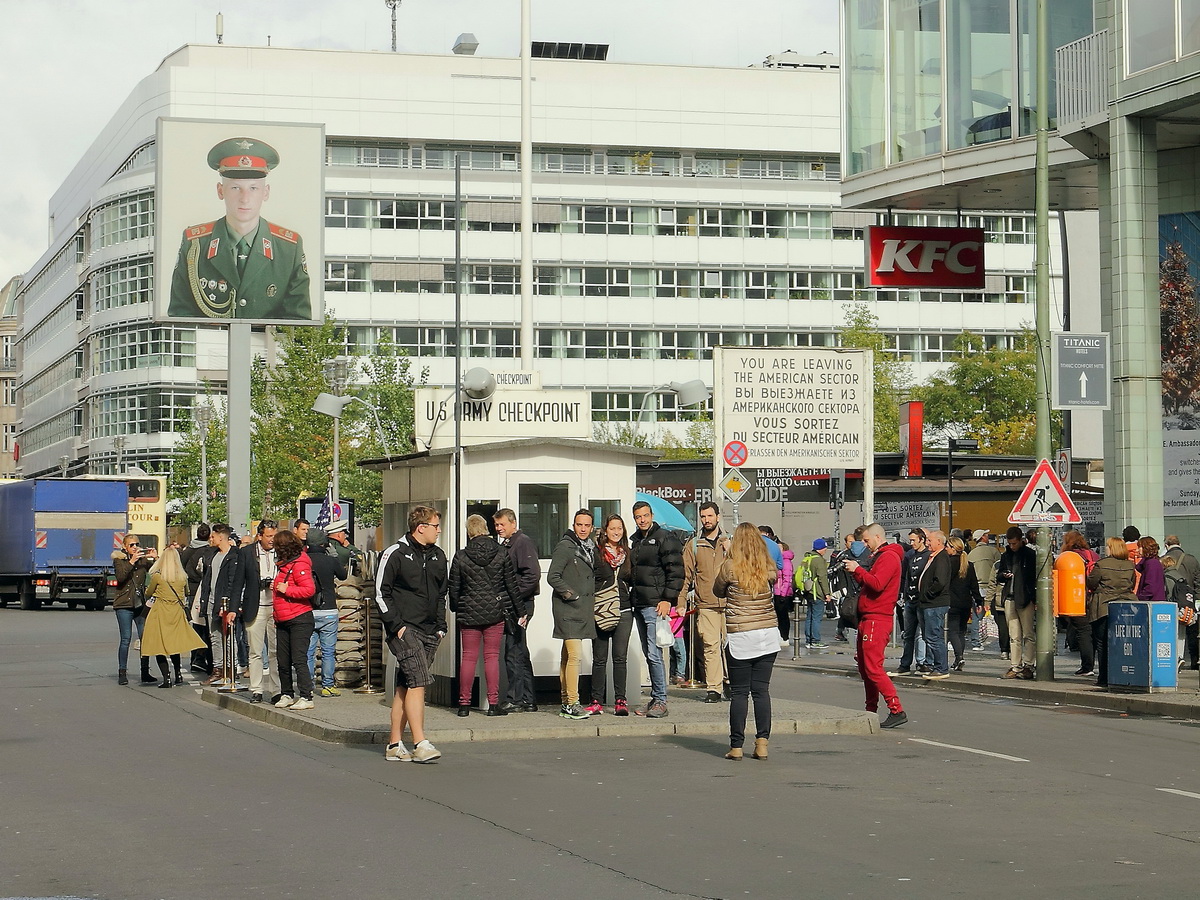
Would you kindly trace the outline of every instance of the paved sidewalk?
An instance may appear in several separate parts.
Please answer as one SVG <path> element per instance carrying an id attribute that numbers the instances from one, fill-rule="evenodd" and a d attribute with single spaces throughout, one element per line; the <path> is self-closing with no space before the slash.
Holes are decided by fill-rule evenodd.
<path id="1" fill-rule="evenodd" d="M 932 681 L 916 676 L 897 676 L 893 678 L 902 699 L 913 691 L 934 690 L 962 692 L 1138 714 L 1200 720 L 1200 672 L 1185 669 L 1179 673 L 1179 688 L 1176 692 L 1124 693 L 1103 690 L 1095 686 L 1095 678 L 1072 675 L 1079 667 L 1079 654 L 1063 650 L 1061 638 L 1054 663 L 1055 677 L 1053 681 L 1008 680 L 1001 677 L 1011 664 L 1002 659 L 995 644 L 983 652 L 966 651 L 964 672 L 951 672 L 949 679 Z M 799 659 L 794 659 L 792 650 L 782 651 L 776 667 L 858 678 L 854 656 L 854 644 L 830 641 L 828 650 L 809 651 L 801 647 Z M 898 645 L 888 647 L 885 657 L 888 672 L 897 671 L 902 648 Z"/>
<path id="2" fill-rule="evenodd" d="M 661 735 L 729 735 L 728 703 L 701 703 L 705 691 L 671 687 L 668 698 L 669 716 L 664 719 L 613 716 L 608 706 L 603 716 L 571 721 L 558 716 L 558 705 L 542 705 L 537 713 L 518 713 L 490 718 L 477 709 L 463 719 L 453 709 L 427 707 L 425 727 L 429 739 L 438 744 L 468 741 L 514 740 L 554 738 L 650 736 Z M 386 743 L 391 694 L 360 695 L 346 690 L 337 698 L 316 698 L 313 710 L 298 712 L 276 709 L 267 703 L 249 704 L 247 693 L 223 694 L 205 687 L 201 698 L 230 712 L 325 741 L 340 743 Z M 772 698 L 772 734 L 872 734 L 878 732 L 879 717 L 860 711 Z"/>

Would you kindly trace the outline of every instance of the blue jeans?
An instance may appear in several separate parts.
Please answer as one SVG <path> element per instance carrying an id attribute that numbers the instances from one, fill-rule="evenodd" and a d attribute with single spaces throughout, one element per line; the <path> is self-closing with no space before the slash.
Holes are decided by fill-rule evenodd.
<path id="1" fill-rule="evenodd" d="M 685 678 L 686 673 L 687 653 L 685 640 L 681 635 L 675 638 L 673 647 L 671 649 L 671 675 Z"/>
<path id="2" fill-rule="evenodd" d="M 336 610 L 314 612 L 314 631 L 310 639 L 308 649 L 308 666 L 310 675 L 315 681 L 315 654 L 319 641 L 322 654 L 322 671 L 321 675 L 322 687 L 334 687 L 335 647 L 338 629 L 338 615 Z"/>
<path id="3" fill-rule="evenodd" d="M 949 672 L 947 655 L 946 632 L 946 622 L 948 607 L 921 608 L 920 613 L 925 634 L 925 640 L 931 660 L 930 664 L 936 673 L 945 674 Z"/>
<path id="4" fill-rule="evenodd" d="M 808 598 L 805 631 L 805 638 L 806 644 L 815 644 L 821 642 L 821 635 L 820 626 L 824 610 L 824 599 L 816 599 L 810 595 Z"/>
<path id="5" fill-rule="evenodd" d="M 144 632 L 145 615 L 139 615 L 132 609 L 115 609 L 119 630 L 120 637 L 118 651 L 119 670 L 126 670 L 129 647 L 132 639 L 133 626 L 136 622 L 138 636 L 140 640 Z"/>
<path id="6" fill-rule="evenodd" d="M 902 631 L 903 646 L 900 669 L 906 671 L 910 670 L 914 664 L 914 653 L 916 664 L 932 665 L 931 654 L 923 636 L 925 630 L 919 607 L 915 602 L 904 601 Z"/>
<path id="7" fill-rule="evenodd" d="M 666 703 L 666 675 L 661 648 L 655 643 L 655 630 L 658 617 L 656 606 L 635 608 L 634 617 L 649 670 L 651 682 L 651 699 Z"/>

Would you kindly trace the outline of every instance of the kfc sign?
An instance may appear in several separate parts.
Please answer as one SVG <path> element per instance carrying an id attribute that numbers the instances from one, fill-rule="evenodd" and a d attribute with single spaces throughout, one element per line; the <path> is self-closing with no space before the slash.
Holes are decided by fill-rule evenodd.
<path id="1" fill-rule="evenodd" d="M 875 226 L 868 229 L 868 284 L 873 287 L 946 288 L 968 290 L 983 290 L 985 283 L 984 245 L 985 234 L 982 228 L 951 228 Z"/>

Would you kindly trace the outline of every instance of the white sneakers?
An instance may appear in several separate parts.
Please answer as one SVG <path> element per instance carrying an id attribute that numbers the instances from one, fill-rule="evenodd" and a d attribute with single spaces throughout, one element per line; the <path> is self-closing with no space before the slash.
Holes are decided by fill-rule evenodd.
<path id="1" fill-rule="evenodd" d="M 292 704 L 290 708 L 294 711 L 299 711 L 314 709 L 314 704 L 312 700 L 301 697 Z"/>
<path id="2" fill-rule="evenodd" d="M 423 740 L 415 746 L 412 752 L 412 761 L 416 763 L 433 763 L 442 756 L 441 754 L 433 744 L 427 740 Z"/>
<path id="3" fill-rule="evenodd" d="M 292 707 L 296 701 L 289 695 L 284 694 L 275 702 L 274 706 L 277 708 L 284 709 Z"/>
<path id="4" fill-rule="evenodd" d="M 388 744 L 385 751 L 385 761 L 403 761 L 410 762 L 414 760 L 411 753 L 402 743 Z"/>

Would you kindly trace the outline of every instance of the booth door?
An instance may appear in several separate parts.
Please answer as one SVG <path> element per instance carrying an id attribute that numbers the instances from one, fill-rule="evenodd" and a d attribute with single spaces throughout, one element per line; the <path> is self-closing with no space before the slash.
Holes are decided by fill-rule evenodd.
<path id="1" fill-rule="evenodd" d="M 518 525 L 536 544 L 541 562 L 542 586 L 535 603 L 535 614 L 526 633 L 535 676 L 558 678 L 561 642 L 553 638 L 553 620 L 551 608 L 551 591 L 546 581 L 550 557 L 554 548 L 571 525 L 574 512 L 586 506 L 583 473 L 579 470 L 510 470 L 507 474 L 505 503 L 511 503 L 517 514 Z M 584 641 L 584 671 L 590 670 L 591 656 L 590 642 Z"/>

